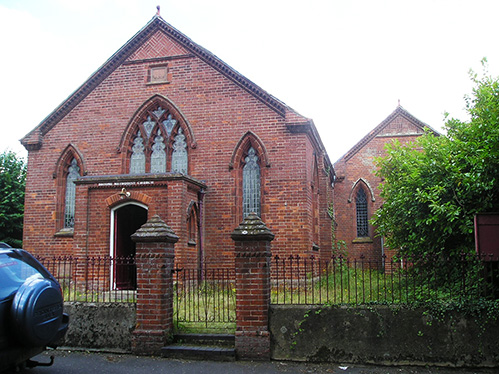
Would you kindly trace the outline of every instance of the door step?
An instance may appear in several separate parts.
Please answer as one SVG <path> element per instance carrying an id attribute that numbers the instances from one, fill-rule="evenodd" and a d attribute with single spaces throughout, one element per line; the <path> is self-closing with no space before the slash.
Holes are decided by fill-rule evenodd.
<path id="1" fill-rule="evenodd" d="M 162 356 L 167 358 L 190 359 L 221 361 L 234 361 L 236 358 L 234 344 L 235 339 L 234 335 L 222 334 L 180 334 L 174 336 L 173 344 L 162 348 Z"/>

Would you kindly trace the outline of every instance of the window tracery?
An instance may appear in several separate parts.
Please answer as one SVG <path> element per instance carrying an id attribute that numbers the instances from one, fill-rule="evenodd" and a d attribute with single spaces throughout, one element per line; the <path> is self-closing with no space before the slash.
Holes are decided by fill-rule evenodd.
<path id="1" fill-rule="evenodd" d="M 168 137 L 171 135 L 173 129 L 177 123 L 177 120 L 173 119 L 172 115 L 170 113 L 167 117 L 167 119 L 162 122 L 166 130 Z"/>
<path id="2" fill-rule="evenodd" d="M 178 120 L 174 118 L 173 114 L 161 106 L 157 105 L 145 112 L 133 131 L 135 135 L 131 141 L 129 155 L 128 170 L 128 174 L 165 173 L 169 171 L 176 173 L 188 174 L 188 150 L 186 136 L 183 129 Z"/>

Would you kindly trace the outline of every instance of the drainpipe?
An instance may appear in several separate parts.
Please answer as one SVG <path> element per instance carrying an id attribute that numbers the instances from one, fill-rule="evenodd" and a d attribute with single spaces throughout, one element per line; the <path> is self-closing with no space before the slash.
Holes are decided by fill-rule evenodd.
<path id="1" fill-rule="evenodd" d="M 90 187 L 87 188 L 87 192 L 86 221 L 86 228 L 85 249 L 85 275 L 84 273 L 85 279 L 85 292 L 89 291 L 88 290 L 88 261 L 89 251 L 88 246 L 89 248 L 89 242 L 90 228 L 89 224 L 90 218 Z"/>

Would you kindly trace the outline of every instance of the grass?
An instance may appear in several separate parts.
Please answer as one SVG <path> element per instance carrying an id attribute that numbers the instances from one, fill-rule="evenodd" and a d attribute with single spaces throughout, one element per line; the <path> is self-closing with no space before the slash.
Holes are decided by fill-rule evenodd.
<path id="1" fill-rule="evenodd" d="M 424 301 L 454 301 L 472 298 L 480 297 L 480 285 L 483 281 L 474 270 L 463 272 L 449 271 L 445 277 L 439 276 L 438 271 L 431 271 L 423 274 L 415 272 L 414 269 L 393 269 L 385 272 L 380 270 L 342 266 L 336 266 L 330 271 L 315 272 L 299 279 L 274 281 L 271 291 L 271 304 L 328 304 L 332 305 L 343 304 L 359 305 L 376 303 L 393 304 L 409 304 Z"/>
<path id="2" fill-rule="evenodd" d="M 176 321 L 178 322 L 174 326 L 174 333 L 178 334 L 182 333 L 183 334 L 195 333 L 202 334 L 235 334 L 236 326 L 235 322 L 218 323 L 216 322 L 204 323 L 206 322 L 180 322 Z"/>
<path id="3" fill-rule="evenodd" d="M 342 266 L 334 268 L 333 272 L 324 272 L 291 281 L 275 281 L 271 290 L 271 303 L 276 304 L 362 304 L 378 302 L 404 303 L 408 297 L 407 291 L 409 286 L 407 278 L 394 273 L 387 273 L 371 269 L 363 270 Z"/>
<path id="4" fill-rule="evenodd" d="M 136 303 L 136 290 L 103 290 L 97 291 L 92 289 L 86 290 L 81 290 L 74 286 L 69 282 L 60 282 L 64 300 L 70 302 L 108 302 L 131 303 Z"/>

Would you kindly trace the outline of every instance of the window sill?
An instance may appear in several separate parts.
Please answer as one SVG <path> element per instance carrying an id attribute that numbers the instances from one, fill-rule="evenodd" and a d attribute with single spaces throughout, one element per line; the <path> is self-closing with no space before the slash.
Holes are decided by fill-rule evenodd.
<path id="1" fill-rule="evenodd" d="M 166 84 L 170 84 L 171 82 L 167 80 L 163 80 L 161 81 L 150 81 L 146 83 L 147 86 L 156 85 Z"/>
<path id="2" fill-rule="evenodd" d="M 358 237 L 353 240 L 352 243 L 371 243 L 374 241 L 369 237 Z"/>
<path id="3" fill-rule="evenodd" d="M 74 229 L 72 228 L 64 228 L 54 234 L 55 237 L 73 237 L 74 231 Z"/>

